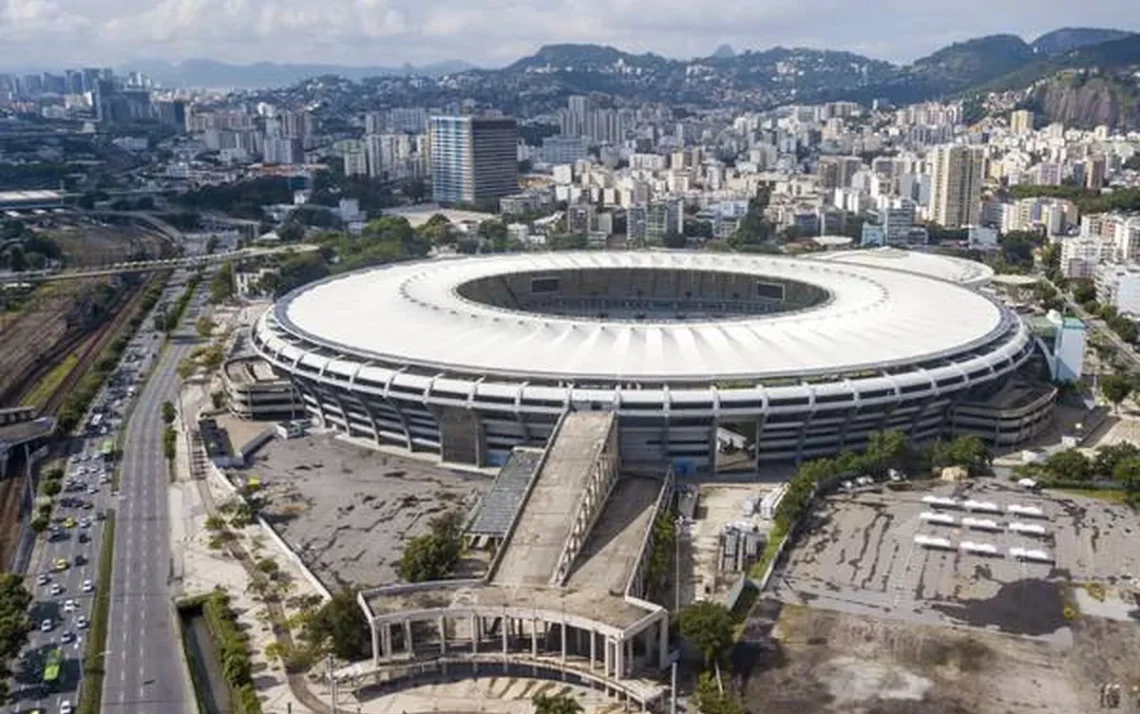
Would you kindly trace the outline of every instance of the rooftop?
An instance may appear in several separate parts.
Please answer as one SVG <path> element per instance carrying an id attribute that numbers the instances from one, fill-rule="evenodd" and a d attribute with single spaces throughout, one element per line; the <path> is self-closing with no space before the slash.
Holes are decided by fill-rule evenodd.
<path id="1" fill-rule="evenodd" d="M 615 252 L 525 254 L 402 263 L 351 273 L 306 286 L 276 303 L 275 318 L 283 328 L 344 357 L 415 366 L 444 373 L 516 378 L 685 382 L 796 377 L 882 369 L 951 356 L 997 338 L 1008 326 L 1009 314 L 993 300 L 955 284 L 907 271 L 825 259 L 829 254 L 810 259 L 681 252 Z M 806 284 L 826 291 L 828 299 L 809 308 L 777 313 L 680 322 L 655 313 L 637 321 L 533 313 L 490 305 L 462 297 L 457 286 L 506 274 L 566 271 L 614 271 L 591 278 L 604 284 L 625 269 L 659 269 L 697 274 L 730 273 L 756 279 Z"/>
<path id="2" fill-rule="evenodd" d="M 984 264 L 976 261 L 936 253 L 914 250 L 906 250 L 890 247 L 847 251 L 838 251 L 812 255 L 811 259 L 876 267 L 910 273 L 970 286 L 980 285 L 990 281 L 994 276 L 994 271 Z"/>
<path id="3" fill-rule="evenodd" d="M 225 375 L 236 384 L 246 384 L 288 382 L 274 374 L 269 364 L 260 358 L 252 356 L 234 358 L 225 363 Z"/>

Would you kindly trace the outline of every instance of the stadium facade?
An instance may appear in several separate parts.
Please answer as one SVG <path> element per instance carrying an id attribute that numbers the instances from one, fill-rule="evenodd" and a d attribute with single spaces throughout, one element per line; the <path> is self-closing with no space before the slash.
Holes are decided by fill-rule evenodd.
<path id="1" fill-rule="evenodd" d="M 973 263 L 928 257 L 912 260 L 830 253 L 818 259 L 661 251 L 526 254 L 403 263 L 341 275 L 302 287 L 279 300 L 253 327 L 253 345 L 275 370 L 293 381 L 308 411 L 322 424 L 371 441 L 439 455 L 449 461 L 497 466 L 518 446 L 543 446 L 567 410 L 611 410 L 619 418 L 621 459 L 628 464 L 669 462 L 680 468 L 709 468 L 728 447 L 753 465 L 797 460 L 860 447 L 875 429 L 901 429 L 914 441 L 972 432 L 992 443 L 1013 444 L 1039 431 L 1049 420 L 1056 391 L 1040 385 L 1021 390 L 1036 343 L 1024 320 L 976 287 L 988 276 Z"/>

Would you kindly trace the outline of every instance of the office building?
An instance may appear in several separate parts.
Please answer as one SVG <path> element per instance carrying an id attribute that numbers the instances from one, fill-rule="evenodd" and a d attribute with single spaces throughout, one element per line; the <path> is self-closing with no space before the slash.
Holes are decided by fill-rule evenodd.
<path id="1" fill-rule="evenodd" d="M 948 228 L 958 228 L 978 223 L 985 160 L 982 148 L 954 145 L 945 145 L 934 148 L 931 153 L 932 195 L 931 217 L 934 222 Z"/>
<path id="2" fill-rule="evenodd" d="M 441 116 L 432 118 L 430 123 L 431 167 L 434 201 L 443 204 L 467 203 L 472 204 L 495 201 L 518 191 L 518 128 L 513 118 L 490 118 L 466 116 Z"/>

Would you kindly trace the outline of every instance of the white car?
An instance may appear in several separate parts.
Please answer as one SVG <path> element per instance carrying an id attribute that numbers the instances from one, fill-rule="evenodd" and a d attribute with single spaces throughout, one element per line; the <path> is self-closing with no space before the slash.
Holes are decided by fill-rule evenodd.
<path id="1" fill-rule="evenodd" d="M 75 625 L 77 629 L 85 629 L 88 625 L 88 621 L 86 617 L 80 614 L 75 621 Z"/>
<path id="2" fill-rule="evenodd" d="M 45 573 L 41 573 L 37 579 L 37 584 L 41 586 L 47 585 L 50 581 L 49 575 Z"/>
<path id="3" fill-rule="evenodd" d="M 55 596 L 61 594 L 63 589 L 59 583 L 52 583 L 49 591 L 51 595 Z"/>
<path id="4" fill-rule="evenodd" d="M 51 619 L 44 619 L 40 625 L 40 630 L 45 633 L 49 632 L 53 629 L 54 625 Z"/>
<path id="5" fill-rule="evenodd" d="M 64 602 L 63 609 L 64 612 L 72 612 L 76 610 L 77 606 L 76 601 L 72 599 L 69 599 Z"/>
<path id="6" fill-rule="evenodd" d="M 85 593 L 90 593 L 94 591 L 93 581 L 90 579 L 85 579 L 82 584 L 82 591 Z"/>
<path id="7" fill-rule="evenodd" d="M 59 714 L 73 714 L 73 710 L 72 705 L 69 700 L 63 700 L 60 705 Z"/>

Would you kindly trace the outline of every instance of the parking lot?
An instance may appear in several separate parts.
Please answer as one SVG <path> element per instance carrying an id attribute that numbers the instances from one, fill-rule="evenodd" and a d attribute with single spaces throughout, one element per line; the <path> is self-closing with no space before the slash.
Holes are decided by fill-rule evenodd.
<path id="1" fill-rule="evenodd" d="M 467 514 L 480 495 L 491 483 L 493 476 L 449 469 L 426 462 L 348 443 L 329 434 L 317 433 L 286 441 L 277 439 L 261 449 L 247 472 L 261 478 L 271 503 L 265 516 L 321 580 L 333 591 L 347 584 L 372 586 L 396 582 L 396 567 L 406 539 L 425 532 L 430 519 L 454 509 Z"/>
<path id="2" fill-rule="evenodd" d="M 907 491 L 878 490 L 831 496 L 817 505 L 772 584 L 776 597 L 788 603 L 935 624 L 964 624 L 1044 638 L 1062 630 L 1078 605 L 1065 585 L 1094 585 L 1105 590 L 1105 599 L 1132 602 L 1133 576 L 1140 574 L 1140 548 L 1135 547 L 1140 518 L 1127 508 L 1081 497 L 1031 493 L 1015 486 L 991 481 L 918 487 Z M 1001 512 L 997 514 L 933 508 L 921 499 L 928 495 L 995 503 Z M 1055 562 L 1042 564 L 1010 556 L 1011 547 L 1045 551 Z M 1048 532 L 1043 538 L 1009 531 L 1010 521 L 1039 524 Z M 1011 503 L 1041 509 L 1042 518 L 1012 517 L 1005 510 Z M 936 510 L 955 519 L 953 526 L 923 521 L 922 513 Z M 962 552 L 963 541 L 993 547 L 993 555 Z M 946 546 L 927 547 L 914 543 L 918 534 L 946 540 Z M 963 526 L 963 518 L 995 521 L 996 529 Z"/>

